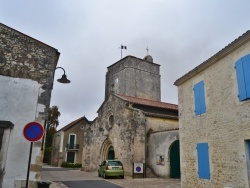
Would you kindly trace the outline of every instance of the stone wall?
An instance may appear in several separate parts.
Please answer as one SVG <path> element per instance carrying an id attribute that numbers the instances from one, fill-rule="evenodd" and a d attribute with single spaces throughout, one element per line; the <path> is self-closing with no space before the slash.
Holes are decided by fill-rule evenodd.
<path id="1" fill-rule="evenodd" d="M 85 126 L 84 133 L 83 158 L 83 171 L 96 171 L 103 160 L 107 159 L 107 150 L 111 145 L 114 147 L 115 157 L 123 163 L 126 175 L 132 175 L 133 163 L 141 163 L 146 161 L 148 167 L 150 167 L 158 176 L 165 177 L 169 177 L 169 149 L 172 143 L 176 140 L 178 140 L 178 120 L 145 116 L 142 110 L 134 108 L 127 102 L 111 94 L 107 101 L 104 102 L 98 112 L 98 117 L 93 124 Z M 164 166 L 155 165 L 156 159 L 156 153 L 164 154 L 166 160 L 167 160 Z M 111 116 L 115 117 L 113 123 L 109 121 Z M 145 156 L 147 151 L 147 156 Z"/>
<path id="2" fill-rule="evenodd" d="M 250 42 L 241 45 L 237 48 L 231 49 L 229 46 L 226 51 L 233 50 L 231 53 L 219 59 L 216 55 L 217 62 L 185 82 L 178 87 L 179 101 L 179 109 L 180 115 L 179 119 L 180 133 L 181 164 L 182 180 L 182 187 L 196 188 L 211 187 L 249 187 L 247 172 L 247 160 L 246 140 L 250 140 L 250 133 L 249 129 L 250 121 L 250 100 L 240 102 L 238 98 L 238 88 L 235 67 L 235 62 L 240 58 L 250 53 Z M 197 161 L 197 151 L 196 149 L 197 143 L 207 142 L 209 146 L 209 155 L 211 180 L 206 180 L 198 178 Z M 201 115 L 196 116 L 194 112 L 194 102 L 193 85 L 204 79 L 205 87 L 206 113 Z"/>
<path id="3" fill-rule="evenodd" d="M 113 91 L 118 94 L 122 94 L 135 97 L 149 99 L 159 101 L 161 100 L 160 71 L 160 65 L 153 63 L 131 56 L 128 56 L 114 64 L 108 67 L 108 70 L 106 74 L 105 99 L 109 96 L 109 94 Z"/>
<path id="4" fill-rule="evenodd" d="M 10 121 L 15 125 L 11 132 L 4 177 L 3 182 L 3 187 L 14 187 L 14 179 L 25 179 L 27 170 L 30 144 L 24 137 L 22 133 L 24 127 L 28 122 L 37 121 L 43 125 L 50 102 L 52 85 L 53 85 L 53 75 L 59 56 L 59 54 L 57 50 L 30 37 L 0 23 L 0 86 L 0 120 Z M 31 163 L 31 167 L 30 180 L 37 180 L 40 178 L 43 155 L 43 151 L 41 149 L 41 141 L 33 143 L 33 149 Z"/>
<path id="5" fill-rule="evenodd" d="M 83 157 L 83 170 L 88 171 L 98 170 L 98 165 L 101 164 L 102 160 L 106 159 L 107 151 L 103 148 L 105 148 L 105 143 L 110 143 L 114 148 L 115 153 L 115 157 L 123 163 L 126 174 L 132 174 L 132 166 L 133 162 L 142 162 L 145 157 L 145 117 L 141 112 L 127 108 L 128 104 L 115 96 L 110 94 L 110 97 L 102 106 L 99 110 L 98 117 L 92 125 L 85 127 L 84 134 Z M 109 123 L 109 118 L 112 114 L 114 118 L 113 124 Z"/>

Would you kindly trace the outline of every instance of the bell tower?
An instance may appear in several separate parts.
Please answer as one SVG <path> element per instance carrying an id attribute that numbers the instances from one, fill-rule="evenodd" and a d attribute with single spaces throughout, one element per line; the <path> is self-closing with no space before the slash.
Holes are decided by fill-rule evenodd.
<path id="1" fill-rule="evenodd" d="M 152 100 L 161 101 L 161 97 L 160 74 L 160 65 L 153 63 L 153 59 L 151 55 L 147 55 L 144 59 L 142 59 L 132 56 L 127 56 L 124 58 L 113 64 L 107 68 L 105 90 L 105 101 L 111 92 L 115 92 L 113 93 L 124 95 Z"/>

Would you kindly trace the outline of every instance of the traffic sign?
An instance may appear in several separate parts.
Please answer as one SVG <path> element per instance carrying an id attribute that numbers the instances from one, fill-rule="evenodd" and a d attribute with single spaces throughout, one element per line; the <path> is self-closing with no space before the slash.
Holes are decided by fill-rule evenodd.
<path id="1" fill-rule="evenodd" d="M 23 130 L 23 134 L 26 139 L 31 142 L 35 142 L 39 140 L 43 137 L 44 133 L 44 129 L 42 125 L 40 123 L 36 122 L 31 122 L 26 125 L 25 126 Z"/>
<path id="2" fill-rule="evenodd" d="M 143 173 L 143 163 L 134 163 L 134 173 Z"/>

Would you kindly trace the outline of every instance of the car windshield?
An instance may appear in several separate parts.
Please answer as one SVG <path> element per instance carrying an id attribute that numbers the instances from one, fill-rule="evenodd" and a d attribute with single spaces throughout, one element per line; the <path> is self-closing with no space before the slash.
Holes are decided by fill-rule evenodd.
<path id="1" fill-rule="evenodd" d="M 109 161 L 108 164 L 108 166 L 122 166 L 122 163 L 119 161 Z"/>

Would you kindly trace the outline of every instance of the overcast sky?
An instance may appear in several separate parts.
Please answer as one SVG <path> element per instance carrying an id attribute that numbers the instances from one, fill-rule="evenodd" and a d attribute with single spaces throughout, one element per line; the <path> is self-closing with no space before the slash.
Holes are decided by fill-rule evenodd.
<path id="1" fill-rule="evenodd" d="M 51 105 L 58 105 L 61 113 L 59 128 L 85 115 L 90 121 L 97 117 L 96 112 L 104 100 L 105 78 L 107 67 L 121 59 L 121 52 L 119 48 L 122 43 L 128 49 L 123 51 L 123 57 L 130 55 L 143 59 L 147 54 L 146 48 L 149 47 L 149 54 L 153 57 L 154 62 L 161 65 L 161 96 L 163 102 L 178 104 L 177 87 L 173 85 L 174 81 L 216 53 L 237 38 L 250 29 L 250 0 L 132 0 L 15 0 L 0 0 L 0 22 L 47 44 L 57 49 L 61 54 L 59 59 L 58 66 L 63 67 L 71 83 L 67 85 L 55 82 L 52 96 Z M 55 80 L 61 76 L 63 72 L 60 68 L 56 72 Z"/>

